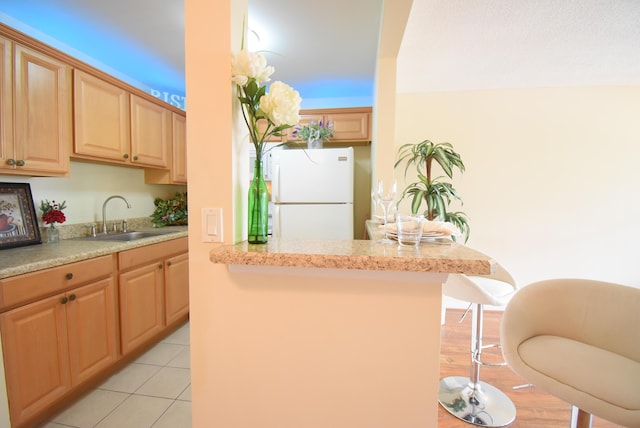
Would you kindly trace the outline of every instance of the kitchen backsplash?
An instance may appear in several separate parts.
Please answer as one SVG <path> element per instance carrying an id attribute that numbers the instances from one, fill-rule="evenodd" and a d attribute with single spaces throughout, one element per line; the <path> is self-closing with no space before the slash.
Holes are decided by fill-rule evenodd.
<path id="1" fill-rule="evenodd" d="M 164 198 L 171 197 L 177 191 L 186 191 L 186 186 L 170 185 L 153 185 L 144 183 L 144 173 L 143 169 L 79 162 L 71 160 L 69 177 L 42 177 L 0 176 L 0 182 L 23 183 L 29 183 L 30 185 L 37 217 L 42 216 L 38 206 L 42 200 L 66 201 L 66 207 L 63 211 L 68 220 L 62 225 L 77 224 L 81 225 L 102 220 L 102 205 L 109 196 L 116 195 L 122 195 L 132 204 L 130 209 L 121 201 L 112 201 L 107 208 L 107 217 L 109 221 L 120 218 L 141 218 L 152 214 L 155 207 L 153 202 L 156 197 Z"/>
<path id="2" fill-rule="evenodd" d="M 102 224 L 101 222 L 95 222 L 93 223 L 65 224 L 56 225 L 56 228 L 59 229 L 60 239 L 70 239 L 88 236 L 91 234 L 91 224 L 95 224 L 97 232 L 100 232 Z M 153 228 L 154 226 L 151 221 L 151 217 L 143 217 L 139 218 L 127 218 L 127 227 L 129 231 Z M 112 226 L 114 222 L 118 224 L 120 228 L 123 219 L 109 219 L 108 224 L 109 230 L 112 230 Z M 41 225 L 40 230 L 44 241 L 45 229 L 49 226 L 43 227 Z"/>

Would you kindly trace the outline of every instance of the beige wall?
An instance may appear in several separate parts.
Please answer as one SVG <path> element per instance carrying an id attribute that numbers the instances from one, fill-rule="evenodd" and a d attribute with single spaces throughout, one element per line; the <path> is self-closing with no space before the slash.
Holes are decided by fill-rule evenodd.
<path id="1" fill-rule="evenodd" d="M 413 0 L 396 0 L 392 2 L 383 2 L 383 11 L 379 33 L 379 42 L 375 76 L 375 89 L 373 113 L 373 137 L 371 153 L 371 178 L 372 186 L 379 179 L 389 182 L 394 176 L 393 164 L 395 157 L 395 147 L 394 142 L 396 122 L 396 83 L 397 57 L 401 45 L 405 27 L 412 7 Z M 375 216 L 375 207 L 371 203 L 371 213 Z M 382 214 L 379 208 L 378 214 Z"/>
<path id="2" fill-rule="evenodd" d="M 212 310 L 214 306 L 223 303 L 218 289 L 228 282 L 225 266 L 211 264 L 208 259 L 209 252 L 215 245 L 202 243 L 201 238 L 201 207 L 221 207 L 223 211 L 223 233 L 226 244 L 240 241 L 242 230 L 237 231 L 235 217 L 242 218 L 242 209 L 234 216 L 236 196 L 243 192 L 243 183 L 238 177 L 247 176 L 247 171 L 239 171 L 243 152 L 241 146 L 234 141 L 231 86 L 229 71 L 231 46 L 239 47 L 242 28 L 242 21 L 247 9 L 246 0 L 185 0 L 186 90 L 189 101 L 187 124 L 188 158 L 188 187 L 190 208 L 189 235 L 190 317 L 192 384 L 192 418 L 194 427 L 211 427 L 211 389 L 217 381 L 213 364 L 225 355 L 225 349 L 219 349 L 214 330 L 227 329 L 229 334 L 233 334 L 232 327 L 225 327 L 225 321 L 220 312 Z M 248 164 L 248 151 L 244 159 L 244 164 Z"/>
<path id="3" fill-rule="evenodd" d="M 464 211 L 469 215 L 472 231 L 468 245 L 493 256 L 505 265 L 521 283 L 556 277 L 580 277 L 604 280 L 640 286 L 640 269 L 633 245 L 640 241 L 640 201 L 638 189 L 640 182 L 640 119 L 640 87 L 585 87 L 541 88 L 401 94 L 397 98 L 396 146 L 429 139 L 435 142 L 449 141 L 461 155 L 467 169 L 464 175 L 455 177 L 454 184 L 464 198 Z"/>

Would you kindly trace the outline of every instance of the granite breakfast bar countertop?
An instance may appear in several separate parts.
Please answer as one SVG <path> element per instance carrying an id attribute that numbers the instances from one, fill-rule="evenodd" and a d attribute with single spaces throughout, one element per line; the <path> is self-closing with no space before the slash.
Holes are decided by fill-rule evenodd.
<path id="1" fill-rule="evenodd" d="M 187 226 L 172 226 L 164 228 L 163 232 L 170 232 L 163 234 L 127 242 L 113 241 L 97 241 L 82 239 L 62 239 L 59 243 L 51 244 L 46 243 L 6 249 L 0 251 L 0 279 L 76 262 L 113 253 L 187 236 Z"/>
<path id="2" fill-rule="evenodd" d="M 266 244 L 251 244 L 244 242 L 233 245 L 224 245 L 210 250 L 210 261 L 218 264 L 265 266 L 349 269 L 381 271 L 429 272 L 475 274 L 479 275 L 492 273 L 494 263 L 492 258 L 461 244 L 453 243 L 448 245 L 432 244 L 422 244 L 415 249 L 400 247 L 396 244 L 384 244 L 366 240 L 298 240 L 284 241 L 273 239 Z"/>

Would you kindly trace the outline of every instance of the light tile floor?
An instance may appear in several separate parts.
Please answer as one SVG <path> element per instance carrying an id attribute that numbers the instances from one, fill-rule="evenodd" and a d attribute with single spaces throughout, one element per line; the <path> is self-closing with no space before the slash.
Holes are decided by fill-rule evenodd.
<path id="1" fill-rule="evenodd" d="M 146 428 L 191 428 L 191 407 L 189 322 L 152 348 L 136 360 L 108 379 L 104 383 L 81 398 L 68 408 L 49 420 L 40 428 Z"/>

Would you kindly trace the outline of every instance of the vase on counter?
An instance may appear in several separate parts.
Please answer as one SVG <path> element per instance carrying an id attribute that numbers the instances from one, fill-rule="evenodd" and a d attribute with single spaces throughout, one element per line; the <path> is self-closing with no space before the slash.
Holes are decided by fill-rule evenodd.
<path id="1" fill-rule="evenodd" d="M 45 230 L 46 243 L 59 243 L 60 238 L 59 237 L 59 229 L 57 229 L 53 223 Z"/>
<path id="2" fill-rule="evenodd" d="M 248 202 L 248 242 L 254 244 L 263 244 L 268 242 L 268 206 L 269 198 L 267 186 L 264 180 L 263 169 L 263 162 L 260 160 L 254 160 L 254 175 L 249 189 Z"/>
<path id="3" fill-rule="evenodd" d="M 323 140 L 320 138 L 312 139 L 311 137 L 307 142 L 307 148 L 310 149 L 319 149 L 323 148 Z"/>

